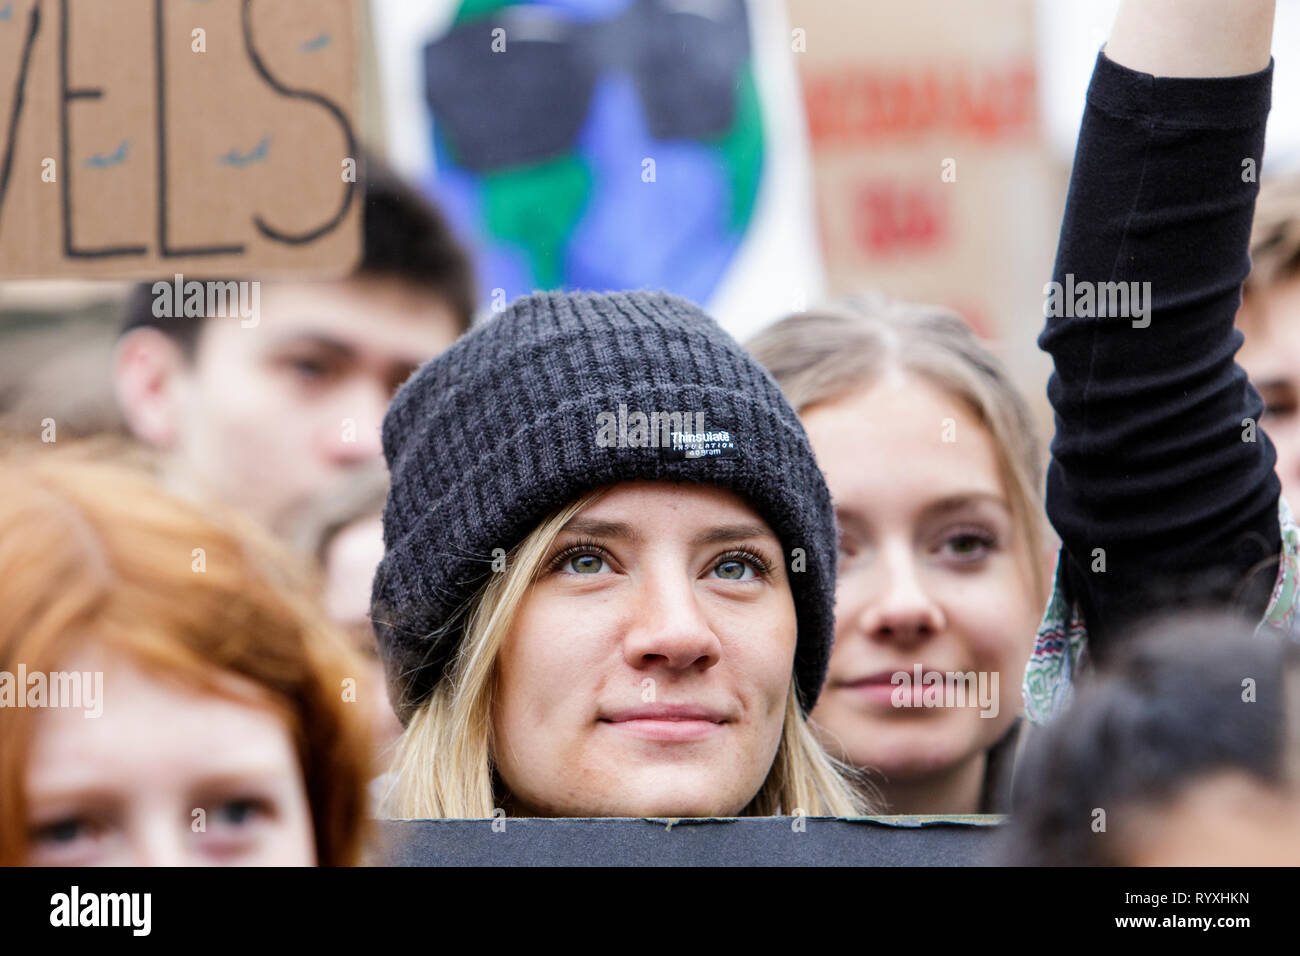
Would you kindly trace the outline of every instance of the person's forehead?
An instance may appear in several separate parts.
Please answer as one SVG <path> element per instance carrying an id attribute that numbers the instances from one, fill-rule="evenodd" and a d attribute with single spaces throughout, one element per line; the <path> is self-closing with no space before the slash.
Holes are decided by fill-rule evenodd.
<path id="1" fill-rule="evenodd" d="M 208 777 L 219 773 L 272 775 L 294 766 L 292 744 L 282 718 L 265 704 L 253 699 L 235 699 L 156 678 L 117 658 L 103 678 L 100 717 L 87 717 L 80 708 L 48 708 L 37 717 L 30 763 L 31 784 L 42 787 L 70 787 L 115 781 L 128 784 L 133 778 L 164 773 L 172 777 Z"/>
<path id="2" fill-rule="evenodd" d="M 663 530 L 676 529 L 690 531 L 699 530 L 702 525 L 752 525 L 766 533 L 771 533 L 767 524 L 756 510 L 736 492 L 714 485 L 689 483 L 634 481 L 615 486 L 580 512 L 573 523 L 616 522 L 635 528 L 647 527 Z M 692 514 L 692 521 L 687 525 L 664 525 L 644 520 L 651 514 Z"/>
<path id="3" fill-rule="evenodd" d="M 896 387 L 887 383 L 863 389 L 805 412 L 805 424 L 834 495 L 838 500 L 861 495 L 870 500 L 891 501 L 893 508 L 903 498 L 914 504 L 976 496 L 1004 497 L 996 442 L 965 402 L 918 378 L 910 376 Z"/>

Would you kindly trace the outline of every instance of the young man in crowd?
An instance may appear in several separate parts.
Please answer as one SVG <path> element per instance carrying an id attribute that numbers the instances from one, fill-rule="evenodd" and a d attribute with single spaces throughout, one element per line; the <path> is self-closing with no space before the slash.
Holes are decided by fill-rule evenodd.
<path id="1" fill-rule="evenodd" d="M 1252 271 L 1244 287 L 1243 301 L 1237 322 L 1245 341 L 1237 357 L 1266 404 L 1262 423 L 1277 450 L 1276 469 L 1286 497 L 1293 508 L 1300 503 L 1300 174 L 1287 179 L 1264 183 L 1258 200 L 1251 244 Z"/>
<path id="2" fill-rule="evenodd" d="M 261 281 L 257 321 L 214 316 L 205 318 L 156 317 L 154 306 L 153 282 L 139 285 L 130 298 L 113 368 L 114 385 L 128 428 L 142 442 L 162 452 L 161 476 L 170 489 L 189 496 L 221 500 L 239 507 L 281 536 L 289 536 L 305 508 L 381 458 L 380 423 L 393 392 L 415 368 L 453 343 L 470 325 L 475 304 L 471 264 L 439 213 L 422 196 L 372 160 L 367 165 L 362 260 L 356 272 L 342 281 Z"/>

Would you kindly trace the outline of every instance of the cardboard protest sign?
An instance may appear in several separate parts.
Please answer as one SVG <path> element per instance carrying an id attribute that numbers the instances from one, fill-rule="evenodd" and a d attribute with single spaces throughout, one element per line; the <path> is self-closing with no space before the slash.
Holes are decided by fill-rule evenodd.
<path id="1" fill-rule="evenodd" d="M 381 824 L 381 855 L 386 865 L 405 866 L 873 866 L 984 866 L 998 864 L 1002 816 L 915 817 L 897 816 L 852 818 L 756 817 L 659 820 L 632 818 L 577 819 L 507 818 L 502 816 L 487 820 L 454 819 L 387 821 Z"/>
<path id="2" fill-rule="evenodd" d="M 818 213 L 829 281 L 833 294 L 873 287 L 903 299 L 951 306 L 999 347 L 1017 379 L 1030 394 L 1040 394 L 1049 364 L 1034 342 L 1043 317 L 1043 282 L 1050 276 L 1069 168 L 1048 149 L 1038 108 L 1038 76 L 1033 0 L 987 0 L 976 5 L 949 0 L 910 0 L 905 4 L 838 4 L 817 0 L 788 0 L 812 146 Z"/>
<path id="3" fill-rule="evenodd" d="M 355 118 L 358 9 L 351 0 L 0 0 L 0 277 L 149 278 L 184 273 L 214 276 L 341 275 L 351 270 L 360 255 L 362 171 L 358 171 Z"/>

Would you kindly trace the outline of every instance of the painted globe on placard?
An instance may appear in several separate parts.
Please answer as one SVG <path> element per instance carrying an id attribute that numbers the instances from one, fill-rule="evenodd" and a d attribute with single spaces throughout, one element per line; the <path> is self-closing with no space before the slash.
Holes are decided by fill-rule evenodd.
<path id="1" fill-rule="evenodd" d="M 485 304 L 541 288 L 662 288 L 695 301 L 707 301 L 728 268 L 752 217 L 763 163 L 763 122 L 752 62 L 746 0 L 551 0 L 547 2 L 463 0 L 448 31 L 424 48 L 425 93 L 432 115 L 436 175 L 425 184 L 475 253 Z"/>

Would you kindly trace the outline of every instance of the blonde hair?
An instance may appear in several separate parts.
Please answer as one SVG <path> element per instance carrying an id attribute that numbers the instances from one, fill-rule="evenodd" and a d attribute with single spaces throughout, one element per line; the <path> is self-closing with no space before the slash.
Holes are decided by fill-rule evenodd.
<path id="1" fill-rule="evenodd" d="M 493 575 L 471 604 L 463 641 L 428 700 L 418 707 L 398 742 L 382 807 L 387 816 L 398 818 L 491 818 L 501 798 L 494 785 L 492 712 L 497 657 L 518 610 L 563 525 L 601 495 L 594 491 L 547 517 L 507 558 L 507 572 Z M 809 816 L 860 816 L 869 812 L 868 798 L 855 790 L 860 772 L 826 754 L 813 735 L 799 708 L 792 675 L 780 745 L 766 780 L 740 815 L 763 816 L 800 811 Z"/>
<path id="2" fill-rule="evenodd" d="M 1034 417 L 1004 368 L 959 317 L 937 306 L 906 304 L 880 295 L 870 294 L 847 299 L 819 310 L 791 315 L 762 331 L 746 345 L 754 356 L 770 371 L 792 405 L 802 415 L 812 406 L 840 398 L 869 385 L 891 367 L 911 372 L 966 403 L 993 439 L 1001 476 L 1017 526 L 1023 530 L 1030 560 L 1028 569 L 1035 599 L 1044 600 L 1047 594 L 1046 572 L 1041 559 L 1046 545 L 1041 502 L 1042 464 Z"/>
<path id="3" fill-rule="evenodd" d="M 1300 277 L 1300 175 L 1293 175 L 1286 178 L 1266 181 L 1262 186 L 1257 200 L 1250 249 L 1252 267 L 1245 284 L 1243 296 L 1249 299 L 1277 283 Z"/>

